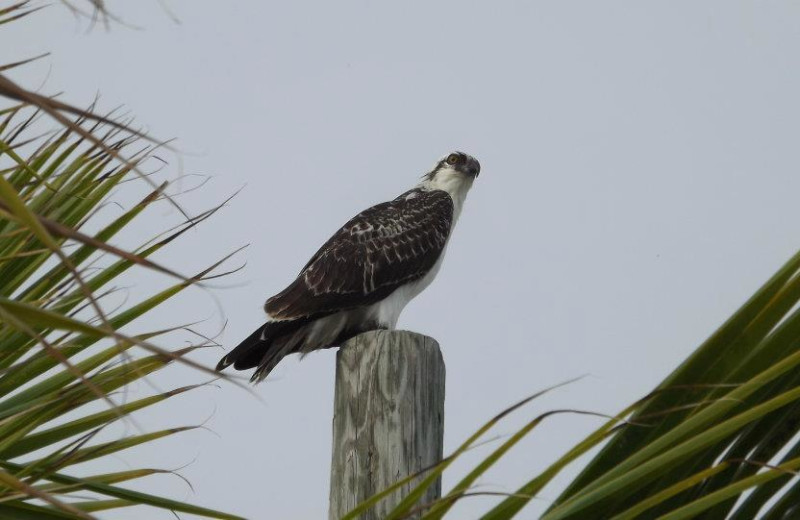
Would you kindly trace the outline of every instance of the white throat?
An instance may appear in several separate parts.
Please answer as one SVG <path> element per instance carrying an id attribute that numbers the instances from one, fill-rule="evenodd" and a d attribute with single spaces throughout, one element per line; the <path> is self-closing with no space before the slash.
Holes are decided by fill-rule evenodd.
<path id="1" fill-rule="evenodd" d="M 448 193 L 452 199 L 454 204 L 453 226 L 460 215 L 465 200 L 468 192 L 472 186 L 474 179 L 452 171 L 446 171 L 444 172 L 439 172 L 431 179 L 426 179 L 419 183 L 417 187 L 426 190 L 442 190 Z"/>

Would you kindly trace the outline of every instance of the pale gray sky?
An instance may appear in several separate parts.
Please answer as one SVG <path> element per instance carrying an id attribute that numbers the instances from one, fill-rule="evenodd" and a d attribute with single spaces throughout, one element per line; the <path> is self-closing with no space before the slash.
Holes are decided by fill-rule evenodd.
<path id="1" fill-rule="evenodd" d="M 431 335 L 441 343 L 447 365 L 446 452 L 451 450 L 493 413 L 539 389 L 585 373 L 591 376 L 546 397 L 502 425 L 497 432 L 507 434 L 538 411 L 567 407 L 614 413 L 654 387 L 798 248 L 800 85 L 800 4 L 793 1 L 695 1 L 367 2 L 199 2 L 167 0 L 182 23 L 175 25 L 156 2 L 111 2 L 111 8 L 140 29 L 86 30 L 58 5 L 0 32 L 3 63 L 52 50 L 46 62 L 12 73 L 21 82 L 84 104 L 100 91 L 105 109 L 123 104 L 158 137 L 178 136 L 186 172 L 213 176 L 207 187 L 180 199 L 197 211 L 246 186 L 224 211 L 157 259 L 189 273 L 247 242 L 247 268 L 211 295 L 198 290 L 138 324 L 139 330 L 208 317 L 201 329 L 212 334 L 228 319 L 222 340 L 229 348 L 262 322 L 262 301 L 284 287 L 323 240 L 352 214 L 410 188 L 439 156 L 457 147 L 477 157 L 483 164 L 437 281 L 406 309 L 399 326 Z M 181 471 L 194 484 L 195 496 L 176 478 L 156 477 L 140 487 L 256 518 L 325 518 L 327 509 L 334 352 L 284 362 L 257 391 L 265 403 L 230 385 L 199 390 L 161 405 L 140 419 L 142 426 L 156 428 L 204 421 L 215 434 L 199 430 L 120 456 L 112 471 L 135 465 L 189 466 Z M 482 489 L 510 492 L 596 426 L 596 418 L 559 416 L 551 419 L 481 480 Z M 575 471 L 570 469 L 521 515 L 534 519 Z M 156 380 L 165 388 L 203 379 L 196 373 L 179 366 Z M 453 518 L 475 518 L 496 499 L 473 499 L 460 505 Z M 486 452 L 485 448 L 452 467 L 443 484 L 447 490 Z M 149 234 L 173 215 L 151 211 Z M 135 278 L 131 299 L 156 287 Z M 213 365 L 222 351 L 201 352 L 197 358 Z M 131 510 L 120 518 L 142 518 Z"/>

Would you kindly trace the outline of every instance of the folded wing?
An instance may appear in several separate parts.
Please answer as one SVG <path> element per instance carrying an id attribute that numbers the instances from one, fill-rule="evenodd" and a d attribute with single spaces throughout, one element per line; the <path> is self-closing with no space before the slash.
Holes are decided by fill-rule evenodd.
<path id="1" fill-rule="evenodd" d="M 265 309 L 273 320 L 289 320 L 316 316 L 372 304 L 381 300 L 403 285 L 421 278 L 433 267 L 443 251 L 452 226 L 453 201 L 445 191 L 416 189 L 405 193 L 395 200 L 376 205 L 355 216 L 334 234 L 317 252 L 303 269 L 293 283 L 280 293 L 267 300 Z"/>

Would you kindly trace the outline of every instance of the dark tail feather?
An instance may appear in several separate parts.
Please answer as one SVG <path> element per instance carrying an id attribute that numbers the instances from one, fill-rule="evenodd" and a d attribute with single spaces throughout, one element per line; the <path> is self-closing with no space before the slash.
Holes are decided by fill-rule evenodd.
<path id="1" fill-rule="evenodd" d="M 276 340 L 294 332 L 312 320 L 306 318 L 288 321 L 270 321 L 257 329 L 230 352 L 220 360 L 216 367 L 217 372 L 233 365 L 236 370 L 245 370 L 261 365 L 272 349 Z M 279 359 L 274 361 L 273 368 Z"/>
<path id="2" fill-rule="evenodd" d="M 242 369 L 248 367 L 242 366 L 246 358 L 249 362 L 254 352 L 260 352 L 268 347 L 269 340 L 262 340 L 262 334 L 269 324 L 261 326 L 257 329 L 230 352 L 221 359 L 216 366 L 216 370 L 220 371 L 235 363 L 235 369 Z M 257 362 L 251 366 L 257 366 Z"/>

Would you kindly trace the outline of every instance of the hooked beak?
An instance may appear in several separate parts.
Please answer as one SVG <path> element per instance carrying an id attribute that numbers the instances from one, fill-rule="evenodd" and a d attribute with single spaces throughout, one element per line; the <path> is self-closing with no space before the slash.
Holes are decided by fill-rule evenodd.
<path id="1" fill-rule="evenodd" d="M 477 178 L 480 172 L 480 164 L 475 158 L 470 157 L 464 167 L 464 172 L 473 177 L 473 178 Z"/>

